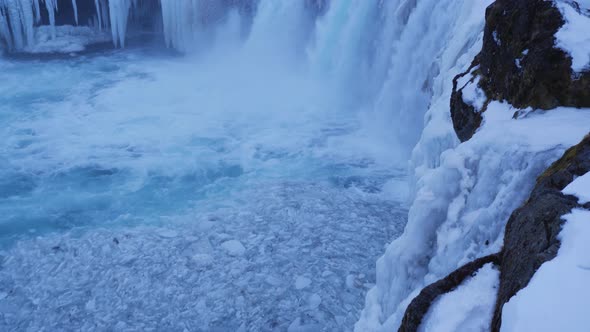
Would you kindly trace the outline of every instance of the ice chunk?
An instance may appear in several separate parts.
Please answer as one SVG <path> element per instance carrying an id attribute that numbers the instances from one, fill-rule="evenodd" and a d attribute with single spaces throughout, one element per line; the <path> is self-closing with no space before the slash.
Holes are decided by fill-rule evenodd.
<path id="1" fill-rule="evenodd" d="M 230 241 L 223 242 L 221 245 L 222 247 L 229 255 L 234 256 L 242 256 L 246 253 L 246 249 L 240 241 L 236 240 L 228 240 Z"/>
<path id="2" fill-rule="evenodd" d="M 309 308 L 313 310 L 317 309 L 321 303 L 322 301 L 321 297 L 319 294 L 315 293 L 311 295 L 309 299 Z"/>
<path id="3" fill-rule="evenodd" d="M 192 258 L 193 261 L 197 266 L 202 267 L 206 267 L 211 265 L 215 262 L 212 256 L 207 254 L 195 254 Z"/>
<path id="4" fill-rule="evenodd" d="M 306 288 L 311 285 L 311 281 L 310 279 L 303 276 L 298 276 L 296 279 L 295 283 L 295 287 L 298 291 L 299 290 Z"/>

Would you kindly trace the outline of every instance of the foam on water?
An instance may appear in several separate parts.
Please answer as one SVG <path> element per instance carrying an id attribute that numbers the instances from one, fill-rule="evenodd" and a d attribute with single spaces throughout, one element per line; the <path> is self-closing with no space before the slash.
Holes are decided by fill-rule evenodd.
<path id="1" fill-rule="evenodd" d="M 367 144 L 371 139 L 359 131 L 357 115 L 341 94 L 306 73 L 302 64 L 287 59 L 228 53 L 221 45 L 218 52 L 181 58 L 129 50 L 64 60 L 7 63 L 0 74 L 1 121 L 0 228 L 4 249 L 0 254 L 0 290 L 7 295 L 0 299 L 2 329 L 136 329 L 144 327 L 171 330 L 234 330 L 241 326 L 247 330 L 285 329 L 291 325 L 342 329 L 351 328 L 358 317 L 366 288 L 374 282 L 373 263 L 391 237 L 400 232 L 405 215 L 402 205 L 381 192 L 388 182 L 404 177 L 398 161 L 387 157 L 387 144 Z M 296 275 L 313 280 L 310 286 L 300 290 L 294 286 Z M 246 251 L 228 252 L 222 244 L 236 240 Z"/>

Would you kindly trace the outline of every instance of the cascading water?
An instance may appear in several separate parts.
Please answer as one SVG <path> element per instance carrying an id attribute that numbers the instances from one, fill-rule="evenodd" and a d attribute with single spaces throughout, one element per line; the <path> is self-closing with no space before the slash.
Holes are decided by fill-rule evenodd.
<path id="1" fill-rule="evenodd" d="M 447 107 L 451 77 L 469 62 L 482 29 L 484 1 L 347 0 L 329 1 L 269 0 L 251 1 L 161 0 L 151 18 L 167 46 L 186 54 L 176 58 L 144 46 L 51 61 L 7 61 L 0 64 L 0 106 L 0 202 L 2 241 L 0 280 L 0 303 L 7 313 L 0 322 L 0 328 L 100 329 L 223 330 L 351 330 L 361 314 L 365 292 L 376 282 L 357 330 L 379 329 L 411 289 L 383 291 L 394 277 L 380 266 L 375 277 L 374 262 L 386 244 L 399 235 L 404 225 L 407 160 L 424 127 L 423 119 L 430 106 L 429 118 L 443 116 L 431 109 Z M 50 28 L 60 16 L 55 0 L 0 0 L 0 38 L 9 50 L 33 50 L 41 19 L 40 4 L 45 4 Z M 124 47 L 132 25 L 149 1 L 94 0 L 90 29 L 110 31 L 113 44 Z M 416 164 L 434 156 L 420 153 L 420 146 L 457 143 L 423 138 L 412 159 Z M 88 4 L 72 2 L 79 25 L 87 25 L 77 11 Z"/>

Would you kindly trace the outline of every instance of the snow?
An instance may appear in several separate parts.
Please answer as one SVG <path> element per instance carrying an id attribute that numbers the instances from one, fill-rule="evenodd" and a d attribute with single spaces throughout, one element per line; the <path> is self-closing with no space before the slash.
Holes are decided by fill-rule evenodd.
<path id="1" fill-rule="evenodd" d="M 443 277 L 462 265 L 478 257 L 498 252 L 502 245 L 504 226 L 510 215 L 527 197 L 534 184 L 534 179 L 554 161 L 562 155 L 566 148 L 578 143 L 587 133 L 590 120 L 590 111 L 569 108 L 561 108 L 546 112 L 536 112 L 515 121 L 512 117 L 516 110 L 507 104 L 493 101 L 484 114 L 484 125 L 470 140 L 441 154 L 440 165 L 427 171 L 418 179 L 415 197 L 404 233 L 389 246 L 384 256 L 378 260 L 377 286 L 368 293 L 368 301 L 376 301 L 387 318 L 382 326 L 373 329 L 378 331 L 389 329 L 398 325 L 409 302 L 422 287 Z"/>
<path id="2" fill-rule="evenodd" d="M 433 302 L 419 329 L 420 332 L 428 332 L 485 331 L 489 329 L 495 305 L 499 283 L 499 271 L 491 264 L 487 264 L 476 272 L 475 276 L 469 278 L 453 291 L 443 295 Z"/>
<path id="3" fill-rule="evenodd" d="M 355 0 L 334 2 L 323 17 L 312 17 L 301 1 L 261 0 L 255 17 L 244 19 L 239 12 L 229 13 L 216 29 L 203 29 L 202 0 L 161 2 L 163 31 L 167 46 L 183 51 L 200 50 L 199 57 L 171 58 L 122 50 L 74 60 L 2 65 L 0 92 L 0 169 L 2 249 L 0 253 L 0 289 L 11 289 L 0 294 L 1 330 L 19 326 L 29 329 L 141 330 L 231 330 L 348 331 L 358 319 L 356 331 L 394 331 L 406 306 L 422 287 L 470 260 L 499 250 L 507 216 L 525 199 L 536 175 L 587 132 L 588 111 L 569 109 L 525 115 L 514 121 L 515 109 L 501 102 L 490 103 L 483 128 L 467 143 L 459 145 L 448 115 L 453 76 L 466 70 L 481 46 L 485 9 L 491 0 L 446 0 L 404 1 Z M 82 31 L 106 30 L 115 45 L 124 46 L 131 16 L 140 12 L 142 0 L 95 0 L 96 27 L 36 27 L 40 14 L 39 4 L 0 0 L 0 36 L 13 49 L 80 51 L 87 39 Z M 439 302 L 445 304 L 473 287 L 482 293 L 491 292 L 493 271 L 485 270 Z M 472 309 L 471 321 L 454 314 L 445 325 L 482 324 L 490 308 L 465 301 L 465 311 Z M 481 92 L 471 83 L 466 90 L 467 99 L 480 106 Z M 407 214 L 403 199 L 413 199 L 405 234 L 398 238 Z M 404 185 L 406 159 L 411 152 L 411 186 Z M 55 22 L 55 0 L 44 1 L 51 22 Z M 437 322 L 447 305 L 438 304 L 430 316 Z M 206 51 L 194 39 L 211 39 Z M 374 270 L 374 260 L 393 239 Z M 252 20 L 248 36 L 240 28 Z M 359 319 L 363 295 L 367 304 Z"/>
<path id="4" fill-rule="evenodd" d="M 393 64 L 404 63 L 397 67 L 392 86 L 382 92 L 392 91 L 393 96 L 424 91 L 425 83 L 431 88 L 431 94 L 420 95 L 420 99 L 408 99 L 401 111 L 422 113 L 428 109 L 419 126 L 424 127 L 420 141 L 412 153 L 411 168 L 415 172 L 410 196 L 414 197 L 419 187 L 424 188 L 419 196 L 424 199 L 422 204 L 419 197 L 415 199 L 409 219 L 414 221 L 407 225 L 402 238 L 389 245 L 386 254 L 377 262 L 377 284 L 367 294 L 365 309 L 355 327 L 356 331 L 387 331 L 396 329 L 407 305 L 424 284 L 421 280 L 427 272 L 427 259 L 436 237 L 436 225 L 442 223 L 440 218 L 446 215 L 445 206 L 450 205 L 450 199 L 461 176 L 450 170 L 441 174 L 432 174 L 441 163 L 440 153 L 457 145 L 458 141 L 450 121 L 449 106 L 453 78 L 458 74 L 467 70 L 474 57 L 481 49 L 483 33 L 485 10 L 491 1 L 426 1 L 418 3 L 419 9 L 410 9 L 398 3 L 399 9 L 385 12 L 398 14 L 402 19 L 404 13 L 410 17 L 410 21 L 389 20 L 395 24 L 412 23 L 412 34 L 407 33 L 392 46 L 395 50 L 399 45 L 411 55 L 406 57 L 405 53 L 392 59 Z M 449 5 L 457 15 L 437 15 L 442 11 L 448 10 Z M 399 100 L 394 99 L 382 105 L 400 105 Z M 424 62 L 417 61 L 414 54 L 424 54 Z M 455 268 L 448 267 L 439 275 L 444 276 Z M 443 39 L 439 34 L 442 30 L 448 33 Z M 431 67 L 433 58 L 437 59 L 435 68 Z M 429 48 L 433 45 L 440 45 L 435 51 Z M 423 31 L 424 27 L 433 27 L 433 30 Z M 436 6 L 441 6 L 446 9 L 432 9 Z M 409 122 L 403 122 L 404 126 L 410 127 Z M 394 9 L 397 2 L 390 2 Z M 412 73 L 411 80 L 406 70 Z M 425 67 L 432 69 L 424 72 Z M 431 38 L 437 42 L 431 44 Z M 429 38 L 423 37 L 428 32 Z"/>
<path id="5" fill-rule="evenodd" d="M 478 75 L 473 81 L 469 81 L 463 88 L 462 92 L 463 100 L 470 105 L 474 106 L 477 112 L 483 110 L 484 105 L 487 100 L 487 97 L 484 91 L 478 86 L 480 79 Z"/>
<path id="6" fill-rule="evenodd" d="M 562 191 L 564 194 L 576 196 L 578 197 L 578 204 L 584 204 L 590 202 L 590 173 L 585 173 L 587 174 L 581 176 L 577 178 L 571 183 Z"/>
<path id="7" fill-rule="evenodd" d="M 556 45 L 568 53 L 572 58 L 572 70 L 575 72 L 581 72 L 589 69 L 590 61 L 590 35 L 582 32 L 590 31 L 590 3 L 587 1 L 577 1 L 582 11 L 578 12 L 570 3 L 563 1 L 558 1 L 557 6 L 563 15 L 565 23 L 555 35 L 556 39 Z"/>
<path id="8" fill-rule="evenodd" d="M 590 275 L 590 260 L 587 254 L 590 250 L 590 211 L 578 209 L 574 209 L 571 213 L 563 216 L 565 223 L 559 237 L 561 244 L 557 257 L 543 264 L 535 274 L 527 287 L 518 292 L 504 307 L 502 313 L 502 332 L 519 331 L 567 331 L 578 332 L 587 331 L 590 324 L 590 317 L 587 312 L 590 305 L 590 286 L 588 282 Z M 585 195 L 590 194 L 590 187 L 585 187 Z"/>
<path id="9" fill-rule="evenodd" d="M 412 154 L 411 166 L 414 170 L 413 200 L 404 233 L 390 244 L 377 264 L 377 285 L 367 293 L 366 305 L 360 320 L 356 326 L 357 331 L 394 331 L 399 325 L 406 307 L 421 288 L 443 277 L 462 265 L 476 258 L 499 251 L 502 245 L 504 226 L 510 215 L 527 197 L 534 184 L 534 179 L 571 146 L 578 143 L 588 132 L 590 111 L 562 108 L 546 112 L 525 113 L 504 103 L 492 102 L 485 113 L 483 126 L 467 143 L 459 144 L 450 119 L 449 104 L 453 76 L 467 70 L 474 56 L 480 51 L 484 12 L 488 3 L 471 3 L 472 7 L 454 30 L 454 35 L 445 52 L 437 53 L 441 73 L 434 81 L 434 89 L 421 138 Z M 524 114 L 516 121 L 512 117 L 516 112 Z M 469 48 L 465 47 L 466 41 L 473 41 Z M 422 54 L 423 50 L 413 52 Z"/>

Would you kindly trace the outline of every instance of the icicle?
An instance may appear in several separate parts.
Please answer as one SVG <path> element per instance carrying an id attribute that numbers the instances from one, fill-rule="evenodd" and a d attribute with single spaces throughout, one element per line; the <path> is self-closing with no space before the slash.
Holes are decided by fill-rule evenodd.
<path id="1" fill-rule="evenodd" d="M 165 42 L 168 47 L 172 47 L 182 51 L 186 51 L 190 47 L 190 43 L 193 41 L 198 29 L 199 1 L 197 0 L 163 0 L 161 3 Z"/>
<path id="2" fill-rule="evenodd" d="M 0 41 L 4 40 L 8 48 L 11 49 L 13 46 L 13 42 L 8 23 L 8 19 L 6 10 L 4 5 L 3 0 L 0 0 Z"/>
<path id="3" fill-rule="evenodd" d="M 109 14 L 109 8 L 107 3 L 106 0 L 99 0 L 100 2 L 100 12 L 103 29 L 107 29 L 110 21 Z"/>
<path id="4" fill-rule="evenodd" d="M 77 26 L 78 24 L 78 15 L 77 0 L 72 0 L 72 4 L 74 12 L 75 20 Z"/>
<path id="5" fill-rule="evenodd" d="M 116 46 L 125 47 L 125 38 L 127 27 L 129 12 L 132 3 L 128 0 L 109 0 L 109 12 L 110 16 L 111 30 L 113 42 Z"/>
<path id="6" fill-rule="evenodd" d="M 52 27 L 51 31 L 52 35 L 52 39 L 56 37 L 55 22 L 55 14 L 57 10 L 57 0 L 44 0 L 45 2 L 46 8 L 48 12 L 50 26 Z"/>
<path id="7" fill-rule="evenodd" d="M 96 8 L 98 26 L 98 27 L 101 32 L 103 27 L 102 24 L 102 20 L 101 7 L 99 3 L 99 0 L 95 0 L 95 10 Z"/>
<path id="8" fill-rule="evenodd" d="M 35 22 L 38 23 L 41 21 L 41 12 L 39 2 L 39 0 L 34 0 L 35 18 Z"/>

